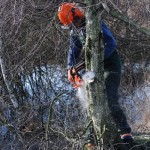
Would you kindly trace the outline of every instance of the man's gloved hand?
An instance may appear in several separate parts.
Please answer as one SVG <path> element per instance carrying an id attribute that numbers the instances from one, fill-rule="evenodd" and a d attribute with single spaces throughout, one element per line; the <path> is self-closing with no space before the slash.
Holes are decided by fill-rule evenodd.
<path id="1" fill-rule="evenodd" d="M 69 69 L 68 70 L 68 80 L 73 84 L 74 88 L 82 87 L 81 86 L 83 81 L 79 75 L 77 74 L 75 69 L 73 68 Z"/>
<path id="2" fill-rule="evenodd" d="M 73 71 L 72 67 L 71 69 L 68 69 L 68 80 L 73 84 L 75 84 L 73 72 Z M 74 73 L 75 73 L 75 72 L 74 71 Z"/>

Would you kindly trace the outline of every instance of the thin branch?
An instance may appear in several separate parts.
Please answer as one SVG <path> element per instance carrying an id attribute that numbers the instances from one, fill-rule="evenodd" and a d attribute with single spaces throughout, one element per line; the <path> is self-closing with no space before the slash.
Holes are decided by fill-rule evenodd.
<path id="1" fill-rule="evenodd" d="M 111 8 L 107 8 L 109 7 L 105 4 L 104 3 L 103 7 L 111 16 L 116 18 L 124 22 L 125 23 L 129 24 L 142 33 L 147 34 L 145 35 L 150 36 L 150 29 L 142 27 L 138 24 L 135 22 L 130 18 L 124 14 L 120 11 L 115 9 L 114 11 L 114 9 L 112 10 Z"/>
<path id="2" fill-rule="evenodd" d="M 2 51 L 4 51 L 2 47 L 2 40 L 0 37 L 0 65 L 3 77 L 4 80 L 9 94 L 10 99 L 14 107 L 14 108 L 18 108 L 18 103 L 16 98 L 13 92 L 13 89 L 11 81 L 10 74 L 8 71 L 8 69 L 6 69 L 6 64 L 4 60 L 5 60 L 4 52 Z"/>
<path id="3" fill-rule="evenodd" d="M 48 110 L 48 121 L 46 125 L 46 129 L 44 130 L 46 130 L 45 134 L 45 138 L 48 143 L 48 139 L 49 129 L 51 124 L 52 116 L 52 110 L 54 103 L 60 96 L 64 94 L 64 93 L 65 92 L 61 93 L 55 97 L 52 101 Z"/>

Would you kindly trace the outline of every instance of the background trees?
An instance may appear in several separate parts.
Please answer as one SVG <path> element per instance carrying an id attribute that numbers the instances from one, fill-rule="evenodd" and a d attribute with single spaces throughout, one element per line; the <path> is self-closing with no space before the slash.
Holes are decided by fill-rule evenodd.
<path id="1" fill-rule="evenodd" d="M 0 34 L 2 43 L 1 52 L 1 56 L 3 60 L 3 66 L 6 72 L 6 76 L 10 84 L 11 93 L 9 90 L 1 70 L 0 83 L 0 100 L 1 144 L 1 149 L 36 149 L 36 147 L 46 148 L 47 144 L 45 140 L 45 127 L 47 123 L 49 106 L 53 100 L 57 97 L 53 105 L 51 121 L 50 125 L 49 140 L 49 147 L 56 150 L 60 149 L 80 149 L 82 141 L 81 135 L 85 125 L 86 116 L 81 111 L 81 107 L 75 93 L 71 88 L 66 78 L 66 60 L 69 38 L 68 40 L 69 31 L 61 29 L 57 17 L 57 9 L 62 0 L 26 0 L 13 0 L 9 1 L 0 0 Z M 150 50 L 149 39 L 149 30 L 143 33 L 143 28 L 139 28 L 133 24 L 132 19 L 136 25 L 149 29 L 150 17 L 149 0 L 140 1 L 136 0 L 107 0 L 106 2 L 111 12 L 105 12 L 102 17 L 107 23 L 113 31 L 118 43 L 118 49 L 122 57 L 123 67 L 123 71 L 122 84 L 120 90 L 120 102 L 127 113 L 127 116 L 134 131 L 137 131 L 149 133 L 150 124 L 149 119 L 149 87 L 150 78 L 149 71 Z M 18 103 L 18 108 L 15 110 L 10 98 L 10 93 L 13 94 Z M 128 16 L 128 20 L 123 17 L 119 18 L 118 11 L 124 16 Z M 62 93 L 62 96 L 57 96 Z"/>

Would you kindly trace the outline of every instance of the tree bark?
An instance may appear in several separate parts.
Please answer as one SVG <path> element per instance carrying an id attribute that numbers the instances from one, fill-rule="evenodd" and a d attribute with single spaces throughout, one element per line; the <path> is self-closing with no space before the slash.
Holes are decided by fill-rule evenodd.
<path id="1" fill-rule="evenodd" d="M 102 11 L 101 9 L 100 0 L 86 0 L 88 3 L 86 14 L 86 35 L 85 54 L 86 70 L 94 71 L 96 76 L 94 82 L 88 84 L 86 89 L 87 91 L 88 103 L 90 116 L 93 122 L 94 129 L 98 140 L 100 149 L 103 150 L 105 145 L 109 143 L 110 141 L 111 133 L 107 131 L 109 130 L 108 121 L 110 124 L 111 120 L 110 122 L 109 110 L 105 93 L 104 71 L 104 50 L 102 41 L 101 24 L 101 15 Z"/>

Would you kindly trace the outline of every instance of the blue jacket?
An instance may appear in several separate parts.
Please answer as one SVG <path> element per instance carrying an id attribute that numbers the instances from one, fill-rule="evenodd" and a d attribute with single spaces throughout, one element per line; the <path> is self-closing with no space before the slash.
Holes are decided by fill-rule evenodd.
<path id="1" fill-rule="evenodd" d="M 76 33 L 71 33 L 70 38 L 70 45 L 68 55 L 68 59 L 67 68 L 69 68 L 73 66 L 79 61 L 82 59 L 83 59 L 81 55 L 82 48 L 83 46 L 83 42 L 81 38 L 79 37 L 84 37 L 85 40 L 85 34 L 86 36 L 85 29 L 82 29 L 82 35 L 80 35 Z M 116 48 L 116 41 L 112 34 L 110 30 L 107 26 L 104 21 L 102 21 L 101 26 L 103 36 L 104 50 L 104 59 L 109 58 L 109 56 L 113 53 Z"/>

